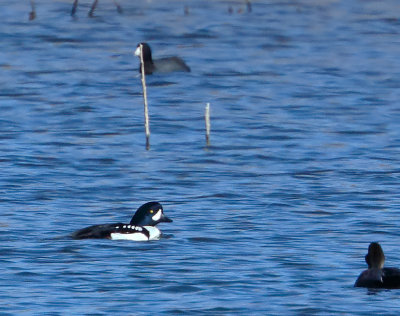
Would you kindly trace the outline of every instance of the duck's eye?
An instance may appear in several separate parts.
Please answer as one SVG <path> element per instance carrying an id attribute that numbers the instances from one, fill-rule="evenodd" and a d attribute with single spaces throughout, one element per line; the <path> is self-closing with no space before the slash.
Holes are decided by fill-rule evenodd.
<path id="1" fill-rule="evenodd" d="M 151 209 L 150 212 L 151 214 L 155 212 Z"/>

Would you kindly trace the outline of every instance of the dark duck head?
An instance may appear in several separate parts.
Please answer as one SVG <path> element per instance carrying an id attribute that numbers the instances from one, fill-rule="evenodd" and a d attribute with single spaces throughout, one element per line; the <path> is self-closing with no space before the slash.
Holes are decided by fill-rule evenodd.
<path id="1" fill-rule="evenodd" d="M 163 208 L 161 204 L 157 202 L 148 202 L 139 207 L 130 222 L 130 225 L 141 226 L 155 226 L 162 222 L 172 222 L 172 220 L 166 216 L 164 214 Z"/>
<path id="2" fill-rule="evenodd" d="M 365 260 L 367 264 L 369 269 L 382 269 L 384 265 L 385 259 L 385 257 L 382 249 L 378 242 L 373 242 L 369 244 L 368 252 L 365 257 Z"/>

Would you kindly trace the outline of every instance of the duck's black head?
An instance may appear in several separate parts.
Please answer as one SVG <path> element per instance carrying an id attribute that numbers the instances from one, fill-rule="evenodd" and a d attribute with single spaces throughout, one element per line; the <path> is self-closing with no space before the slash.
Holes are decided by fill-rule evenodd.
<path id="1" fill-rule="evenodd" d="M 146 63 L 148 62 L 153 63 L 151 50 L 150 46 L 146 43 L 139 43 L 135 51 L 135 55 L 139 57 L 140 59 L 140 46 L 142 46 L 143 57 L 143 61 Z"/>
<path id="2" fill-rule="evenodd" d="M 368 249 L 368 253 L 365 257 L 365 260 L 367 264 L 369 269 L 372 268 L 377 268 L 382 269 L 384 265 L 385 257 L 382 249 L 378 242 L 371 242 Z"/>
<path id="3" fill-rule="evenodd" d="M 172 220 L 164 215 L 163 208 L 161 204 L 157 202 L 149 202 L 144 204 L 140 207 L 138 209 L 130 221 L 130 225 L 141 226 L 155 226 L 162 222 L 172 222 Z"/>

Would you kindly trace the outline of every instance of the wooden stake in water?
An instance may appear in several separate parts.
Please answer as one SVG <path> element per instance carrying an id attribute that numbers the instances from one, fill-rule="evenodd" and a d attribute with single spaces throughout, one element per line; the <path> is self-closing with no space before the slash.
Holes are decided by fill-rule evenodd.
<path id="1" fill-rule="evenodd" d="M 89 17 L 93 17 L 94 16 L 94 12 L 97 6 L 98 0 L 95 0 L 92 4 L 91 8 L 88 14 Z"/>
<path id="2" fill-rule="evenodd" d="M 36 14 L 35 5 L 33 0 L 30 1 L 31 7 L 31 11 L 29 15 L 29 20 L 31 21 L 35 19 L 36 18 Z"/>
<path id="3" fill-rule="evenodd" d="M 205 109 L 205 117 L 206 135 L 206 145 L 209 146 L 210 144 L 210 103 L 207 103 Z"/>
<path id="4" fill-rule="evenodd" d="M 141 70 L 141 78 L 143 91 L 144 105 L 145 128 L 146 142 L 146 149 L 149 150 L 150 146 L 150 135 L 149 116 L 148 112 L 147 93 L 145 77 L 145 72 L 143 56 L 143 47 L 141 43 L 140 45 L 140 50 Z"/>

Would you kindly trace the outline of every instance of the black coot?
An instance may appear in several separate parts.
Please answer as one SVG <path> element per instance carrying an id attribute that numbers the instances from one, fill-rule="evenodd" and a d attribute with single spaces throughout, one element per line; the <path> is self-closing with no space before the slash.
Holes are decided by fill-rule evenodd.
<path id="1" fill-rule="evenodd" d="M 139 43 L 135 51 L 135 55 L 140 58 L 140 44 L 143 48 L 143 57 L 145 73 L 147 74 L 151 74 L 154 72 L 166 73 L 171 72 L 178 72 L 176 71 L 185 72 L 190 72 L 190 68 L 186 64 L 181 58 L 175 56 L 171 57 L 167 57 L 154 60 L 152 59 L 152 55 L 150 47 L 147 43 Z M 141 66 L 140 64 L 139 72 L 141 72 Z"/>

